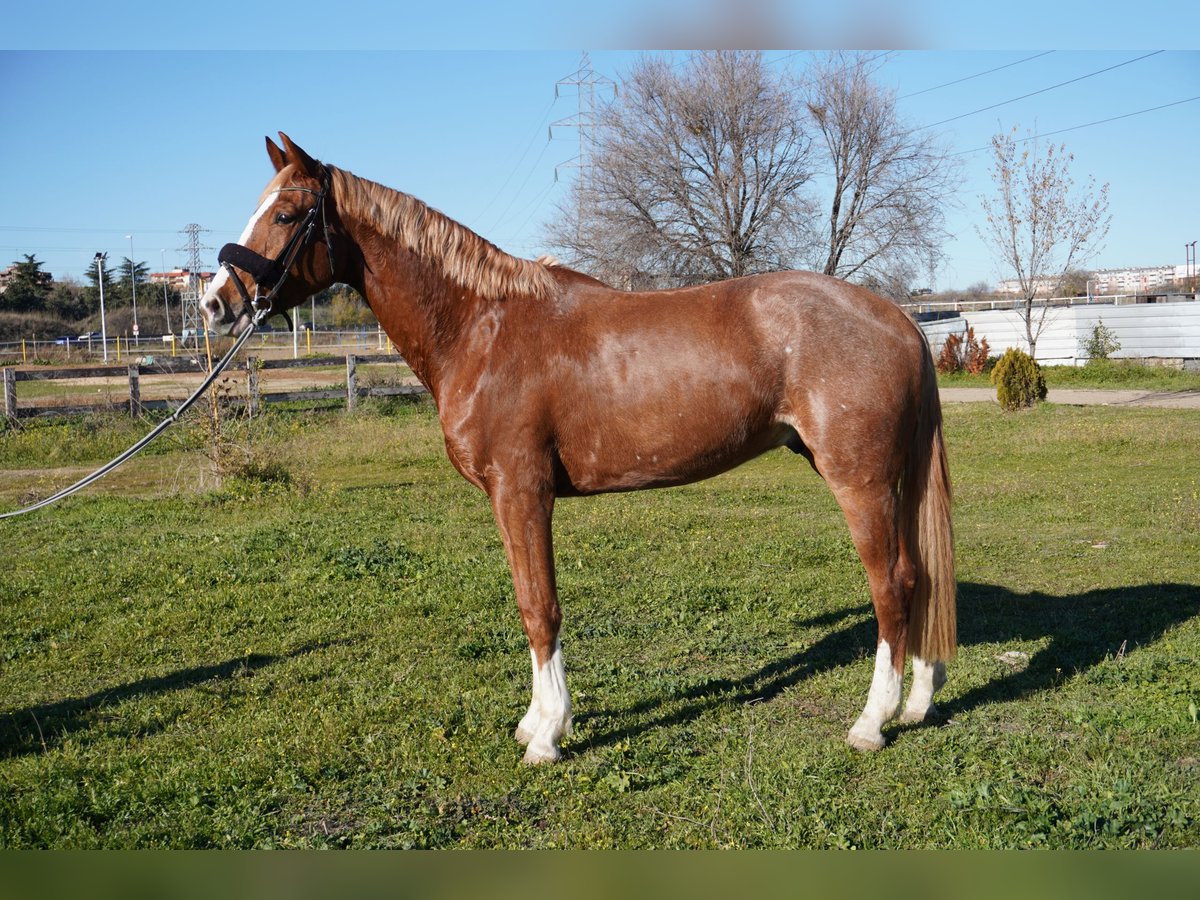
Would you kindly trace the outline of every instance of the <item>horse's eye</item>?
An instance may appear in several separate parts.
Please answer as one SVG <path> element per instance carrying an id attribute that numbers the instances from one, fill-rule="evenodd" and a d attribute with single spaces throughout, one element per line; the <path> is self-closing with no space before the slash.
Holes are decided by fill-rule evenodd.
<path id="1" fill-rule="evenodd" d="M 275 224 L 289 224 L 295 221 L 295 217 L 290 214 L 281 212 L 276 215 L 275 220 Z"/>

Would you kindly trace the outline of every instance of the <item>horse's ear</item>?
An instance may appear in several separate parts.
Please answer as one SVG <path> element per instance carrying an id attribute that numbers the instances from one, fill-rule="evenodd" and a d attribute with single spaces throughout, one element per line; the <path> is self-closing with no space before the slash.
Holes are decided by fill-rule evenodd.
<path id="1" fill-rule="evenodd" d="M 321 165 L 296 144 L 284 133 L 280 132 L 279 134 L 288 157 L 288 161 L 296 165 L 307 175 L 314 178 L 320 178 Z"/>
<path id="2" fill-rule="evenodd" d="M 268 136 L 265 138 L 268 155 L 277 173 L 283 169 L 286 164 L 286 159 L 283 151 Z"/>

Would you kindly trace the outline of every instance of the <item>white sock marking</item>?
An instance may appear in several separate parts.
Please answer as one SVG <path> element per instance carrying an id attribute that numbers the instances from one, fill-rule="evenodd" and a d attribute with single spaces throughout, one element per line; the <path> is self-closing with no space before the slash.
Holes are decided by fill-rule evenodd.
<path id="1" fill-rule="evenodd" d="M 571 731 L 571 702 L 566 682 L 560 644 L 556 641 L 552 657 L 543 665 L 538 665 L 536 655 L 531 651 L 533 674 L 533 698 L 529 709 L 518 727 L 517 733 L 518 741 L 528 735 L 528 744 L 524 759 L 527 764 L 558 760 L 559 756 L 558 741 Z"/>
<path id="2" fill-rule="evenodd" d="M 913 656 L 913 675 L 912 688 L 902 717 L 905 722 L 922 722 L 933 708 L 932 700 L 934 693 L 946 682 L 945 663 L 941 661 L 930 663 L 919 657 Z"/>
<path id="3" fill-rule="evenodd" d="M 902 680 L 893 667 L 891 649 L 886 640 L 881 640 L 878 645 L 872 682 L 866 705 L 847 737 L 852 745 L 861 749 L 876 749 L 882 747 L 884 743 L 881 731 L 882 725 L 894 717 L 899 708 L 902 697 Z"/>

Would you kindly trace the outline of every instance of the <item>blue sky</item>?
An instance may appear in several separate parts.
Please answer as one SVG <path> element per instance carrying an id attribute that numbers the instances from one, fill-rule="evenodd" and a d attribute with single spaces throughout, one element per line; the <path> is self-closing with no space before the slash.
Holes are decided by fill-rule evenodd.
<path id="1" fill-rule="evenodd" d="M 237 238 L 270 172 L 262 137 L 283 129 L 313 155 L 426 200 L 516 254 L 540 253 L 540 227 L 564 193 L 571 169 L 554 170 L 576 153 L 575 132 L 564 128 L 547 142 L 547 125 L 575 114 L 574 96 L 555 97 L 555 83 L 577 69 L 583 40 L 612 38 L 579 18 L 574 34 L 530 36 L 516 27 L 530 19 L 494 14 L 499 4 L 458 6 L 465 31 L 416 13 L 417 6 L 365 2 L 318 6 L 324 10 L 372 7 L 375 15 L 365 32 L 347 15 L 316 19 L 317 36 L 309 36 L 311 18 L 298 17 L 283 28 L 252 4 L 221 18 L 234 5 L 221 2 L 200 7 L 117 2 L 102 22 L 92 23 L 70 3 L 17 14 L 0 40 L 0 158 L 6 187 L 0 194 L 0 264 L 33 252 L 58 277 L 80 277 L 97 249 L 116 259 L 131 254 L 157 268 L 183 262 L 181 227 L 194 221 L 209 229 L 204 242 L 215 248 Z M 1171 4 L 1147 5 L 1160 16 L 1157 33 L 1143 34 L 1109 25 L 1089 37 L 1094 49 L 1052 51 L 1045 31 L 1025 49 L 956 50 L 927 22 L 929 3 L 917 3 L 906 17 L 925 49 L 894 51 L 879 70 L 879 80 L 897 92 L 902 117 L 914 127 L 960 117 L 936 128 L 963 161 L 965 181 L 949 220 L 954 236 L 934 287 L 964 286 L 1000 275 L 972 228 L 979 220 L 978 195 L 989 188 L 985 148 L 992 134 L 1014 126 L 1046 133 L 1200 96 L 1200 52 L 1176 48 L 982 113 L 965 114 L 1135 59 L 1159 48 L 1150 40 L 1192 29 L 1193 14 Z M 1075 173 L 1111 183 L 1113 226 L 1098 266 L 1181 264 L 1184 243 L 1200 237 L 1200 183 L 1195 148 L 1200 146 L 1200 100 L 1054 136 L 1076 155 Z M 637 51 L 591 50 L 598 73 L 619 82 Z M 809 57 L 804 51 L 766 51 L 773 68 L 801 70 Z M 669 46 L 671 30 L 625 30 L 625 38 L 658 36 L 653 46 Z M 823 23 L 830 41 L 854 23 Z M 938 86 L 1001 66 L 1008 68 L 948 86 Z M 507 4 L 535 15 L 545 4 Z M 672 3 L 656 4 L 657 17 L 669 19 Z M 767 2 L 763 21 L 780 12 Z M 487 49 L 508 44 L 530 49 Z M 331 49 L 317 49 L 320 34 Z"/>

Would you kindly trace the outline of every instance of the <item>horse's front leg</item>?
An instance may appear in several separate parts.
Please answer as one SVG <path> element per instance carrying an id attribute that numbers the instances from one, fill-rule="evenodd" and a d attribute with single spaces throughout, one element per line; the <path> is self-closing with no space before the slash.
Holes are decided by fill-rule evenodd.
<path id="1" fill-rule="evenodd" d="M 516 739 L 527 746 L 524 761 L 530 764 L 556 761 L 560 756 L 558 742 L 571 729 L 571 706 L 558 638 L 561 619 L 555 584 L 551 526 L 554 497 L 547 487 L 523 488 L 501 483 L 490 491 L 494 514 L 502 536 L 511 569 L 517 603 L 530 647 L 533 673 L 531 705 L 516 729 Z"/>

